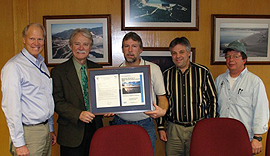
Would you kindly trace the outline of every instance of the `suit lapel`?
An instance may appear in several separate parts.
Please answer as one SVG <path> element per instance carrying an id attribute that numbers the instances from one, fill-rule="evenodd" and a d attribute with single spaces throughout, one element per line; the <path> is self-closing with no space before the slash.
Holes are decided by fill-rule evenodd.
<path id="1" fill-rule="evenodd" d="M 74 64 L 72 60 L 72 59 L 73 58 L 69 59 L 66 70 L 67 70 L 67 78 L 69 82 L 73 88 L 75 92 L 81 101 L 84 103 L 83 95 L 82 90 L 79 79 L 77 75 L 77 74 Z"/>

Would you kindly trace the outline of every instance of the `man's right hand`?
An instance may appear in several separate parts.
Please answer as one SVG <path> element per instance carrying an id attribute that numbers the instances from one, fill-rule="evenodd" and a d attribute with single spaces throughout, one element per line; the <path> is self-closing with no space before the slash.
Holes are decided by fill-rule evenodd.
<path id="1" fill-rule="evenodd" d="M 79 117 L 79 119 L 83 122 L 88 123 L 92 121 L 95 117 L 96 116 L 88 111 L 82 111 Z"/>
<path id="2" fill-rule="evenodd" d="M 167 140 L 167 135 L 165 131 L 163 130 L 159 130 L 158 133 L 159 131 L 159 136 L 161 140 L 166 142 Z"/>
<path id="3" fill-rule="evenodd" d="M 24 145 L 25 146 L 17 147 L 16 148 L 16 152 L 17 156 L 30 156 L 28 148 Z"/>

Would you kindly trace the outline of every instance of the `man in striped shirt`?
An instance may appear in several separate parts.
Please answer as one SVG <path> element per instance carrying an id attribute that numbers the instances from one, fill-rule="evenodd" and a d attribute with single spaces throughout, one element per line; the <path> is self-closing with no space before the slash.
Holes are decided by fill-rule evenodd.
<path id="1" fill-rule="evenodd" d="M 169 47 L 171 52 L 172 59 L 175 65 L 165 70 L 163 74 L 164 78 L 166 94 L 169 102 L 169 108 L 165 116 L 158 119 L 158 129 L 161 141 L 166 141 L 166 155 L 189 155 L 190 142 L 193 129 L 196 122 L 202 119 L 210 117 L 217 117 L 217 106 L 218 108 L 217 99 L 217 94 L 213 78 L 208 68 L 202 65 L 196 63 L 190 62 L 191 47 L 190 43 L 187 38 L 183 37 L 179 38 L 176 38 L 171 42 Z M 165 119 L 167 121 L 166 132 L 165 129 Z"/>

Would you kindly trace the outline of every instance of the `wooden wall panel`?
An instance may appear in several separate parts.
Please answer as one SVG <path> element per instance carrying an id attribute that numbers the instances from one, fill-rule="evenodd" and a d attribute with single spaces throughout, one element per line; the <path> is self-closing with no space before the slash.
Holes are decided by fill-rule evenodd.
<path id="1" fill-rule="evenodd" d="M 13 27 L 13 12 L 12 14 L 13 6 L 13 2 L 11 1 L 0 1 L 0 28 L 0 32 L 1 36 L 0 41 L 0 48 L 1 46 L 0 55 L 1 55 L 0 60 L 0 68 L 2 69 L 3 66 L 7 60 L 14 56 L 14 45 L 13 34 L 14 36 Z M 1 155 L 9 155 L 8 147 L 8 143 L 9 135 L 7 126 L 4 114 L 1 108 L 0 115 L 0 141 L 1 139 L 0 146 L 0 151 Z M 0 98 L 2 99 L 2 94 L 0 94 Z"/>
<path id="2" fill-rule="evenodd" d="M 29 11 L 28 4 L 29 4 L 28 0 L 13 0 L 13 11 L 14 33 L 14 50 L 16 54 L 20 52 L 23 47 L 22 36 L 22 31 L 25 26 L 30 23 L 29 16 Z M 34 22 L 33 20 L 32 22 Z"/>

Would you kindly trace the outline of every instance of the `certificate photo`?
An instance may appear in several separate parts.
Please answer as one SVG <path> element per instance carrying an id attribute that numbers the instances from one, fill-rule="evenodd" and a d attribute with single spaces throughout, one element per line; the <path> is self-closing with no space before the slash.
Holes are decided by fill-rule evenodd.
<path id="1" fill-rule="evenodd" d="M 122 105 L 123 106 L 130 106 L 141 105 L 145 105 L 145 100 L 144 89 L 143 91 L 144 85 L 143 87 L 144 82 L 143 77 L 144 77 L 143 73 L 130 73 L 128 74 L 120 74 L 121 89 Z"/>
<path id="2" fill-rule="evenodd" d="M 120 113 L 126 113 L 143 112 L 147 111 L 152 110 L 152 104 L 150 84 L 150 68 L 147 64 L 146 66 L 128 67 L 114 67 L 110 68 L 90 69 L 88 71 L 89 84 L 90 102 L 90 110 L 93 114 Z"/>

